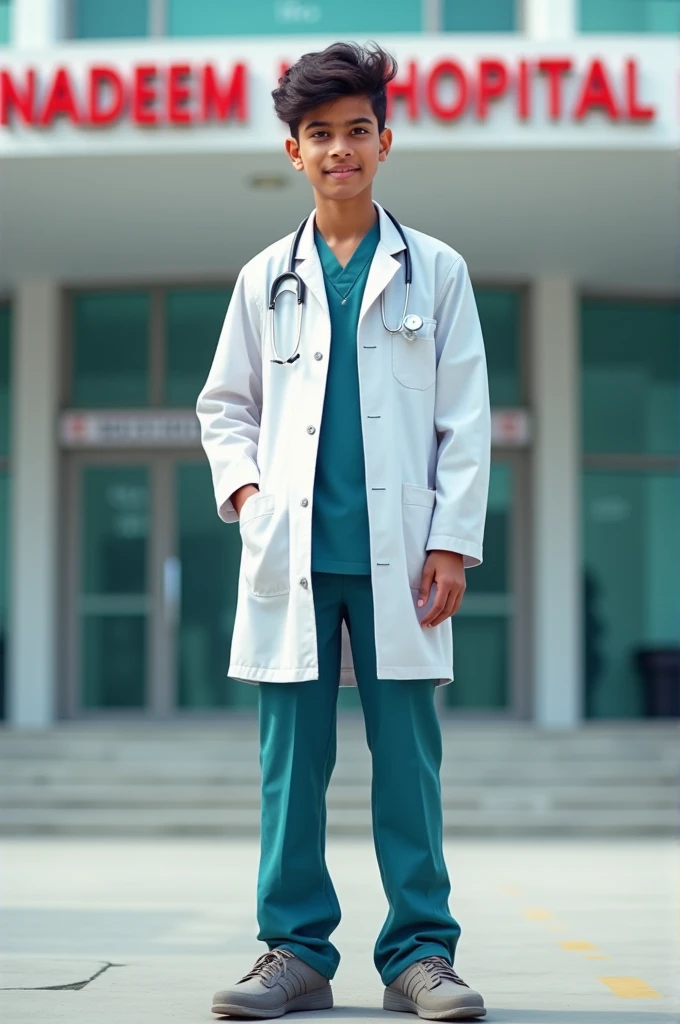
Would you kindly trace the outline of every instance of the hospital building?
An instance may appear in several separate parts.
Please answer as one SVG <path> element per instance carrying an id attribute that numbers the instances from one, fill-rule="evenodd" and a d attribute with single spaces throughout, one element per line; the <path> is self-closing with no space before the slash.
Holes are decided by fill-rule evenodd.
<path id="1" fill-rule="evenodd" d="M 677 181 L 680 7 L 672 0 L 71 0 L 0 0 L 0 687 L 2 715 L 9 729 L 42 728 L 63 720 L 185 721 L 234 716 L 257 702 L 257 688 L 226 677 L 240 553 L 239 530 L 218 520 L 195 411 L 238 271 L 257 251 L 295 229 L 313 206 L 309 185 L 288 163 L 270 95 L 283 69 L 303 53 L 339 39 L 378 40 L 400 63 L 388 100 L 395 147 L 376 179 L 375 198 L 404 224 L 438 236 L 464 255 L 470 270 L 485 337 L 493 418 L 492 470 L 482 566 L 469 571 L 463 608 L 453 621 L 455 682 L 438 690 L 441 711 L 473 719 L 516 719 L 553 729 L 577 727 L 587 720 L 644 719 L 677 710 L 680 649 L 680 324 L 677 285 Z M 357 691 L 343 687 L 340 705 L 357 707 Z"/>

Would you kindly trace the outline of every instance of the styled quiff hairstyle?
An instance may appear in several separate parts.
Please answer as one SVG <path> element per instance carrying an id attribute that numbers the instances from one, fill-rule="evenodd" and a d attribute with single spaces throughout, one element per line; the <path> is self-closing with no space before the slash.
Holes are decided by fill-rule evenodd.
<path id="1" fill-rule="evenodd" d="M 385 129 L 387 105 L 386 85 L 397 75 L 397 65 L 395 59 L 375 43 L 364 46 L 351 42 L 336 42 L 322 51 L 305 54 L 279 78 L 278 88 L 272 92 L 275 110 L 279 119 L 288 125 L 292 136 L 297 139 L 302 118 L 309 110 L 346 96 L 361 95 L 368 97 L 378 122 L 380 133 Z"/>

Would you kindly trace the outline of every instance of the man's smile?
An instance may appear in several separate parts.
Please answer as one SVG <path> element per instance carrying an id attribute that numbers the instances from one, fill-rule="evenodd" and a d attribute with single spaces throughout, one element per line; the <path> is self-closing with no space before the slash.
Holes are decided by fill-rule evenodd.
<path id="1" fill-rule="evenodd" d="M 344 180 L 359 172 L 360 168 L 354 165 L 339 165 L 332 168 L 325 172 L 327 174 L 339 180 Z"/>

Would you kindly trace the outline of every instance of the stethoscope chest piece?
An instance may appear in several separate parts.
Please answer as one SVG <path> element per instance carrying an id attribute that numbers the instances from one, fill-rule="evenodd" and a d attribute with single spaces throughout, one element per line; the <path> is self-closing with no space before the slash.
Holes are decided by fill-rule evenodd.
<path id="1" fill-rule="evenodd" d="M 416 314 L 410 314 L 405 316 L 403 322 L 403 333 L 408 341 L 412 341 L 416 340 L 418 331 L 422 329 L 424 322 L 422 317 Z"/>

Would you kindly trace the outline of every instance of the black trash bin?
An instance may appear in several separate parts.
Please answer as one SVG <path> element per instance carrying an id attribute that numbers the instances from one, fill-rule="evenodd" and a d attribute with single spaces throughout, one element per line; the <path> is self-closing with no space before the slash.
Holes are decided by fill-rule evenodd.
<path id="1" fill-rule="evenodd" d="M 680 717 L 680 648 L 639 649 L 635 654 L 637 666 L 642 676 L 643 684 L 645 713 L 647 717 Z"/>

